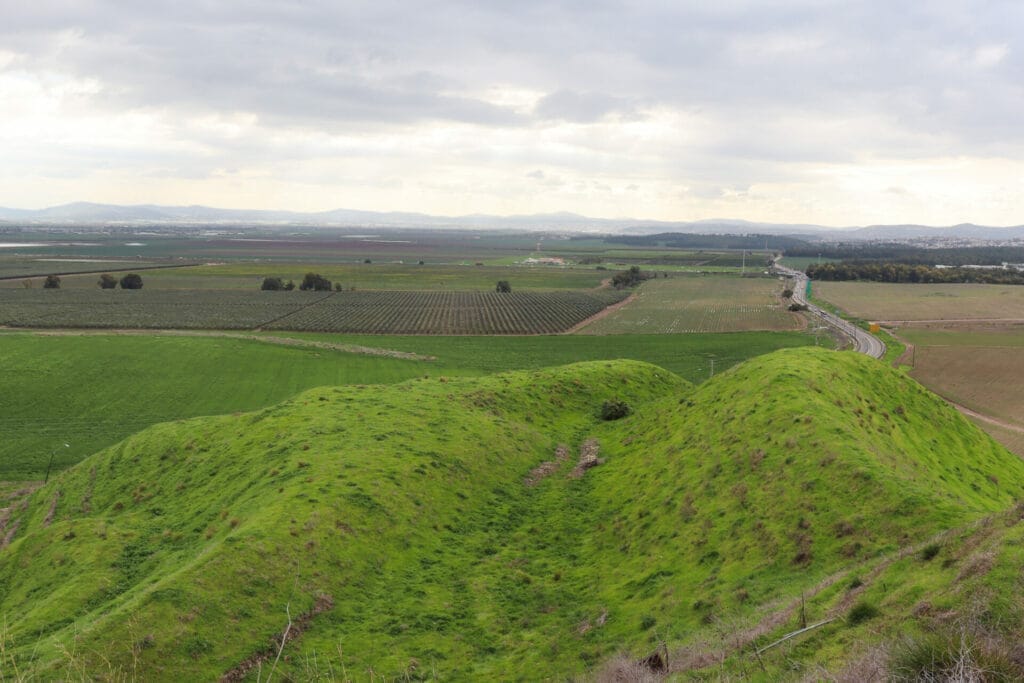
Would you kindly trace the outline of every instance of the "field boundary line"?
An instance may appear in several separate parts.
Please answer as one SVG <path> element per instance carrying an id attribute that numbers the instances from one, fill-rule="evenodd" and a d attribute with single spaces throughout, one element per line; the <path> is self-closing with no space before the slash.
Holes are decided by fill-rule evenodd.
<path id="1" fill-rule="evenodd" d="M 199 262 L 194 263 L 140 266 L 123 268 L 92 270 L 74 271 L 61 271 L 49 273 L 25 274 L 14 276 L 0 276 L 0 281 L 11 281 L 45 277 L 51 274 L 62 276 L 69 276 L 142 271 L 161 270 L 201 266 L 205 264 Z"/>
<path id="2" fill-rule="evenodd" d="M 327 295 L 314 301 L 304 305 L 297 309 L 290 311 L 285 314 L 261 323 L 254 328 L 254 331 L 262 331 L 265 326 L 271 325 L 303 311 L 309 308 L 319 304 L 328 299 L 336 294 L 335 292 L 329 292 Z"/>
<path id="3" fill-rule="evenodd" d="M 620 309 L 636 299 L 638 293 L 634 292 L 621 301 L 610 305 L 606 307 L 597 313 L 583 320 L 560 334 L 573 334 L 592 323 L 595 322 Z"/>
<path id="4" fill-rule="evenodd" d="M 357 354 L 420 361 L 434 361 L 438 359 L 433 356 L 391 349 L 279 336 L 204 330 L 150 329 L 47 329 L 7 327 L 0 326 L 0 334 L 29 334 L 42 337 L 77 336 L 151 336 L 219 338 L 261 342 L 276 345 L 329 350 Z"/>

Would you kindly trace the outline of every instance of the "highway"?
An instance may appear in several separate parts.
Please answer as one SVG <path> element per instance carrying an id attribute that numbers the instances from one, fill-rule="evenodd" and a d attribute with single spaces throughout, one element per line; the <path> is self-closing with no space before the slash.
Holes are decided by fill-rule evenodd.
<path id="1" fill-rule="evenodd" d="M 782 266 L 776 262 L 774 266 L 775 272 L 793 279 L 794 283 L 792 287 L 793 293 L 792 302 L 807 305 L 807 312 L 853 340 L 855 351 L 876 358 L 882 358 L 887 350 L 884 343 L 870 333 L 807 301 L 806 296 L 808 278 L 803 272 Z"/>

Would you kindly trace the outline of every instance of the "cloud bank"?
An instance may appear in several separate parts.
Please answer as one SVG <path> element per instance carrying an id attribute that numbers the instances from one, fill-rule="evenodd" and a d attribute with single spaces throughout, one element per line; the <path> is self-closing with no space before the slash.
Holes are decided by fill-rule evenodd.
<path id="1" fill-rule="evenodd" d="M 4 9 L 0 43 L 0 205 L 35 207 L 77 199 L 315 210 L 339 207 L 459 214 L 576 211 L 593 215 L 689 220 L 714 216 L 841 225 L 890 222 L 1014 224 L 1024 217 L 1024 49 L 1024 5 L 1016 1 L 852 2 L 805 0 L 682 2 L 593 0 L 558 2 L 334 2 L 148 3 L 44 0 Z"/>

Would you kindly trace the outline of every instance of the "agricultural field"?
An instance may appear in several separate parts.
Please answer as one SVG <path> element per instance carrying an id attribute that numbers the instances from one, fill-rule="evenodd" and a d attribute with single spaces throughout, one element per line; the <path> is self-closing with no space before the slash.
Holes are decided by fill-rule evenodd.
<path id="1" fill-rule="evenodd" d="M 74 289 L 48 290 L 32 289 L 28 290 L 0 290 L 0 325 L 15 327 L 132 328 L 225 329 L 251 329 L 271 322 L 331 296 L 331 293 L 295 292 L 268 292 L 125 290 Z"/>
<path id="2" fill-rule="evenodd" d="M 598 313 L 608 306 L 625 298 L 627 293 L 614 290 L 596 290 L 588 292 L 517 292 L 507 293 L 485 292 L 406 292 L 362 291 L 337 293 L 315 305 L 309 306 L 265 326 L 269 329 L 297 330 L 327 332 L 387 334 L 550 334 L 564 331 Z"/>
<path id="3" fill-rule="evenodd" d="M 810 338 L 799 333 L 760 333 L 672 336 L 621 335 L 591 338 L 575 336 L 483 337 L 372 336 L 281 333 L 263 333 L 262 340 L 200 333 L 164 334 L 114 334 L 98 332 L 0 332 L 0 434 L 0 480 L 41 479 L 52 453 L 56 472 L 150 424 L 201 415 L 222 414 L 267 406 L 313 386 L 352 384 L 387 384 L 425 376 L 485 375 L 513 369 L 534 369 L 576 361 L 630 358 L 655 363 L 695 383 L 709 378 L 712 358 L 718 372 L 754 356 L 778 349 L 806 345 Z M 344 351 L 351 348 L 365 349 L 364 354 Z"/>
<path id="4" fill-rule="evenodd" d="M 1024 454 L 1024 415 L 1024 397 L 1019 390 L 1024 383 L 1024 336 L 1017 327 L 999 331 L 969 331 L 904 328 L 899 331 L 900 338 L 913 345 L 911 375 L 930 389 L 947 399 L 1000 423 L 1003 427 L 988 421 L 976 420 L 977 424 L 1017 454 Z"/>
<path id="5" fill-rule="evenodd" d="M 88 272 L 96 274 L 88 276 L 73 276 L 86 278 L 94 288 L 98 272 L 117 272 L 132 269 L 150 268 L 164 266 L 170 264 L 153 260 L 137 260 L 102 258 L 47 258 L 13 257 L 0 253 L 0 278 L 8 278 L 0 280 L 0 287 L 24 288 L 26 278 L 33 287 L 41 287 L 43 279 L 50 273 L 73 272 Z"/>
<path id="6" fill-rule="evenodd" d="M 280 401 L 304 389 L 322 385 L 396 382 L 422 375 L 430 369 L 423 361 L 339 352 L 321 348 L 281 345 L 226 338 L 95 335 L 0 334 L 0 435 L 0 479 L 42 479 L 49 456 L 54 455 L 54 472 L 63 469 L 88 455 L 154 423 L 198 416 L 250 410 Z"/>
<path id="7" fill-rule="evenodd" d="M 471 262 L 464 265 L 380 263 L 356 264 L 321 263 L 317 264 L 236 262 L 157 270 L 142 273 L 147 289 L 225 289 L 258 290 L 264 278 L 271 276 L 300 283 L 307 272 L 314 271 L 346 289 L 399 290 L 470 290 L 493 291 L 498 280 L 508 280 L 515 291 L 526 289 L 590 289 L 599 287 L 604 279 L 610 278 L 612 273 L 583 268 L 569 268 L 553 266 L 477 266 Z M 97 275 L 62 277 L 62 288 L 96 289 Z M 35 287 L 42 287 L 40 278 Z M 19 282 L 8 286 L 20 286 Z"/>
<path id="8" fill-rule="evenodd" d="M 812 287 L 814 296 L 832 303 L 853 316 L 867 320 L 896 321 L 1007 319 L 1024 320 L 1024 286 L 975 284 L 899 284 L 864 282 L 830 282 L 814 281 Z"/>
<path id="9" fill-rule="evenodd" d="M 253 329 L 259 327 L 284 330 L 397 334 L 547 334 L 565 331 L 627 296 L 624 292 L 612 290 L 492 293 L 488 292 L 371 291 L 313 292 L 274 292 L 226 290 L 60 290 L 0 290 L 0 324 L 12 327 L 162 329 Z"/>
<path id="10" fill-rule="evenodd" d="M 652 279 L 637 288 L 635 299 L 581 329 L 580 334 L 597 335 L 632 333 L 663 334 L 765 330 L 794 330 L 803 328 L 803 319 L 785 309 L 780 297 L 784 285 L 779 280 L 768 278 L 743 278 L 732 276 L 689 276 Z"/>
<path id="11" fill-rule="evenodd" d="M 491 374 L 512 369 L 535 369 L 585 360 L 635 359 L 658 365 L 696 384 L 743 361 L 778 349 L 814 345 L 814 338 L 799 332 L 756 332 L 671 335 L 631 335 L 584 336 L 580 335 L 483 337 L 479 336 L 407 336 L 377 335 L 371 336 L 282 332 L 264 333 L 307 341 L 347 345 L 373 346 L 436 358 L 431 365 L 439 371 L 449 373 Z"/>

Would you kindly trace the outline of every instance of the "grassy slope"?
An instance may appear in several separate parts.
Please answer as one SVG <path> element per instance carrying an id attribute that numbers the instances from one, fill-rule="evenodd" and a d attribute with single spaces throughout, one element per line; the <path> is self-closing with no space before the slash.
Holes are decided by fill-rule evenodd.
<path id="1" fill-rule="evenodd" d="M 426 375 L 479 375 L 515 369 L 536 368 L 582 360 L 632 358 L 658 364 L 690 380 L 700 381 L 707 377 L 712 356 L 719 370 L 758 354 L 784 347 L 806 344 L 811 338 L 798 334 L 743 334 L 667 336 L 623 336 L 583 339 L 571 336 L 539 337 L 397 337 L 287 334 L 299 338 L 409 351 L 438 358 L 428 362 L 356 355 L 327 350 L 276 346 L 241 340 L 184 337 L 84 336 L 55 337 L 30 334 L 0 334 L 0 355 L 3 359 L 0 386 L 0 480 L 42 479 L 50 453 L 56 448 L 54 468 L 60 470 L 146 426 L 165 420 L 262 408 L 313 386 L 364 383 L 392 383 Z"/>
<path id="2" fill-rule="evenodd" d="M 285 624 L 285 604 L 294 616 L 324 608 L 309 623 L 284 666 L 301 678 L 343 658 L 350 672 L 440 674 L 448 678 L 517 678 L 580 672 L 623 647 L 643 653 L 660 637 L 676 643 L 712 630 L 719 619 L 756 618 L 760 606 L 791 598 L 827 576 L 1006 507 L 1024 492 L 1024 465 L 919 386 L 865 357 L 804 349 L 783 351 L 751 361 L 695 389 L 659 368 L 629 361 L 601 362 L 477 379 L 419 380 L 398 386 L 316 389 L 280 406 L 241 416 L 203 419 L 154 427 L 62 474 L 13 516 L 21 531 L 0 558 L 0 603 L 23 656 L 35 652 L 38 670 L 52 673 L 66 664 L 130 669 L 134 654 L 148 678 L 215 677 L 266 647 Z M 606 462 L 577 480 L 567 476 L 581 442 L 597 438 Z M 553 455 L 558 442 L 572 446 L 571 460 L 533 488 L 523 484 L 529 470 Z M 636 414 L 614 423 L 598 422 L 594 413 L 603 400 L 615 396 L 631 402 Z M 78 633 L 76 655 L 61 657 L 57 651 Z"/>
<path id="3" fill-rule="evenodd" d="M 279 346 L 231 339 L 112 336 L 49 337 L 24 334 L 0 336 L 0 355 L 3 359 L 0 382 L 0 479 L 42 479 L 51 451 L 56 449 L 54 467 L 57 471 L 153 423 L 182 418 L 247 410 L 273 404 L 310 387 L 332 384 L 396 382 L 422 375 L 430 369 L 421 362 Z"/>

